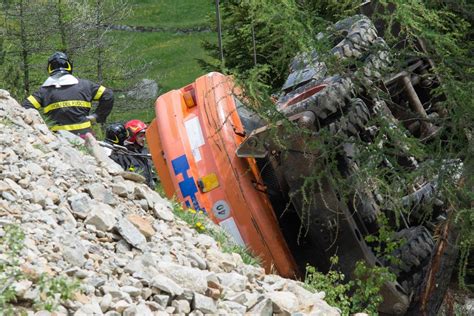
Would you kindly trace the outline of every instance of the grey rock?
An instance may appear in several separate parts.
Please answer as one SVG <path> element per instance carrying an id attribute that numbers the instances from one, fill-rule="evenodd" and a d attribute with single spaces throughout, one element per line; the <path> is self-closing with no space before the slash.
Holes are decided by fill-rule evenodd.
<path id="1" fill-rule="evenodd" d="M 149 307 L 152 312 L 157 311 L 163 311 L 166 309 L 159 304 L 153 301 L 146 301 L 145 304 Z"/>
<path id="2" fill-rule="evenodd" d="M 108 293 L 109 294 L 105 294 L 100 301 L 100 303 L 99 304 L 102 311 L 102 312 L 106 312 L 111 307 L 112 301 L 112 295 Z"/>
<path id="3" fill-rule="evenodd" d="M 146 287 L 141 290 L 141 295 L 140 293 L 141 297 L 145 300 L 148 300 L 152 295 L 153 294 L 153 290 L 150 288 Z"/>
<path id="4" fill-rule="evenodd" d="M 117 200 L 114 196 L 110 190 L 106 189 L 102 183 L 93 183 L 86 187 L 89 193 L 92 197 L 95 200 L 112 206 L 117 205 Z"/>
<path id="5" fill-rule="evenodd" d="M 145 243 L 146 243 L 146 239 L 136 227 L 125 218 L 121 218 L 117 223 L 117 229 L 120 234 L 128 243 L 137 248 L 142 249 Z"/>
<path id="6" fill-rule="evenodd" d="M 125 240 L 121 240 L 115 244 L 115 248 L 117 253 L 121 253 L 123 254 L 128 253 L 131 249 L 130 245 Z"/>
<path id="7" fill-rule="evenodd" d="M 74 316 L 79 316 L 98 315 L 103 315 L 103 313 L 101 309 L 99 304 L 95 300 L 90 303 L 84 305 L 78 310 L 74 313 Z"/>
<path id="8" fill-rule="evenodd" d="M 74 143 L 80 145 L 84 145 L 84 139 L 83 139 L 77 135 L 65 130 L 61 130 L 57 132 L 57 135 L 65 140 L 70 143 Z"/>
<path id="9" fill-rule="evenodd" d="M 207 313 L 214 313 L 218 310 L 216 304 L 213 299 L 195 292 L 193 303 L 193 308 L 202 312 L 206 314 Z"/>
<path id="10" fill-rule="evenodd" d="M 126 93 L 128 97 L 140 100 L 154 100 L 158 95 L 158 85 L 156 81 L 151 79 L 143 79 L 141 80 L 135 84 L 133 88 Z"/>
<path id="11" fill-rule="evenodd" d="M 136 310 L 136 315 L 139 316 L 153 316 L 153 314 L 149 307 L 144 303 L 141 303 L 137 305 Z"/>
<path id="12" fill-rule="evenodd" d="M 193 292 L 190 290 L 185 288 L 182 294 L 175 297 L 175 299 L 182 300 L 192 301 L 192 300 L 194 296 L 194 292 Z"/>
<path id="13" fill-rule="evenodd" d="M 328 305 L 325 301 L 321 300 L 317 300 L 313 302 L 313 306 L 310 312 L 311 315 L 320 316 L 339 316 L 340 314 L 339 310 L 336 308 Z"/>
<path id="14" fill-rule="evenodd" d="M 114 303 L 112 307 L 112 308 L 119 313 L 121 313 L 125 311 L 131 304 L 128 302 L 124 300 L 120 300 Z"/>
<path id="15" fill-rule="evenodd" d="M 72 196 L 68 199 L 70 203 L 72 210 L 73 214 L 82 219 L 86 218 L 92 208 L 91 205 L 92 200 L 90 198 L 86 193 L 79 193 L 77 194 Z"/>
<path id="16" fill-rule="evenodd" d="M 216 241 L 211 237 L 207 235 L 203 234 L 199 234 L 195 239 L 195 242 L 198 247 L 201 246 L 205 248 L 217 247 Z"/>
<path id="17" fill-rule="evenodd" d="M 100 287 L 104 285 L 106 281 L 105 279 L 99 276 L 92 276 L 88 278 L 87 277 L 86 283 L 96 288 Z"/>
<path id="18" fill-rule="evenodd" d="M 171 221 L 174 219 L 174 215 L 165 205 L 158 203 L 153 207 L 153 209 L 154 215 L 158 218 L 167 221 Z"/>
<path id="19" fill-rule="evenodd" d="M 141 293 L 141 289 L 131 286 L 124 286 L 119 289 L 124 292 L 129 294 L 131 297 L 135 297 L 140 295 Z"/>
<path id="20" fill-rule="evenodd" d="M 1 89 L 0 90 L 0 99 L 4 99 L 6 100 L 10 99 L 10 94 L 7 90 Z"/>
<path id="21" fill-rule="evenodd" d="M 11 202 L 15 202 L 17 199 L 13 194 L 7 191 L 3 191 L 5 192 L 2 192 L 2 197 L 6 200 Z"/>
<path id="22" fill-rule="evenodd" d="M 91 210 L 89 214 L 84 222 L 87 225 L 94 225 L 97 230 L 104 231 L 109 231 L 115 226 L 117 214 L 116 211 L 106 204 L 97 202 L 91 204 L 92 206 Z"/>
<path id="23" fill-rule="evenodd" d="M 114 183 L 116 184 L 112 184 L 112 192 L 116 194 L 121 197 L 126 197 L 128 194 L 127 186 L 123 183 Z"/>
<path id="24" fill-rule="evenodd" d="M 151 189 L 147 186 L 136 186 L 134 192 L 135 196 L 139 199 L 144 198 L 146 199 L 148 203 L 150 208 L 154 207 L 157 204 L 162 204 L 167 208 L 170 210 L 172 209 L 171 203 L 168 201 L 164 199 L 156 192 Z"/>
<path id="25" fill-rule="evenodd" d="M 264 316 L 272 316 L 273 314 L 273 304 L 271 300 L 267 298 L 262 300 L 255 305 L 249 310 L 248 311 L 249 314 L 252 314 Z"/>
<path id="26" fill-rule="evenodd" d="M 70 234 L 67 234 L 61 237 L 62 245 L 62 253 L 65 260 L 74 266 L 81 267 L 85 264 L 86 260 L 85 255 L 87 254 L 87 250 L 81 241 L 81 240 Z"/>
<path id="27" fill-rule="evenodd" d="M 173 296 L 177 295 L 181 295 L 184 291 L 183 288 L 171 279 L 163 275 L 158 275 L 153 278 L 151 282 L 151 286 L 160 289 L 160 290 L 170 294 Z"/>
<path id="28" fill-rule="evenodd" d="M 111 159 L 110 159 L 105 150 L 102 146 L 100 146 L 96 139 L 90 132 L 85 135 L 85 141 L 84 146 L 88 149 L 90 153 L 95 159 L 95 160 L 99 166 L 103 167 L 102 174 L 106 176 L 105 170 L 111 174 L 117 174 L 123 170 L 121 166 Z"/>
<path id="29" fill-rule="evenodd" d="M 56 214 L 58 220 L 58 224 L 62 225 L 66 230 L 70 230 L 76 227 L 77 226 L 77 222 L 73 215 L 68 208 L 68 207 L 64 206 L 60 206 L 57 211 Z"/>
<path id="30" fill-rule="evenodd" d="M 218 303 L 218 307 L 220 308 L 224 308 L 228 314 L 245 314 L 247 310 L 247 307 L 241 304 L 231 301 L 222 301 Z"/>
<path id="31" fill-rule="evenodd" d="M 21 298 L 24 297 L 25 293 L 31 288 L 32 282 L 28 280 L 23 280 L 16 282 L 13 284 L 13 288 L 15 292 L 16 296 Z"/>
<path id="32" fill-rule="evenodd" d="M 233 290 L 233 291 L 240 292 L 245 290 L 247 283 L 247 279 L 246 277 L 234 272 L 229 272 L 231 273 L 218 273 L 216 274 L 220 282 L 220 284 Z"/>
<path id="33" fill-rule="evenodd" d="M 33 162 L 29 162 L 26 166 L 26 167 L 31 174 L 38 176 L 43 175 L 45 172 L 43 168 L 39 165 Z"/>
<path id="34" fill-rule="evenodd" d="M 196 262 L 198 268 L 202 270 L 204 270 L 207 268 L 207 264 L 205 260 L 194 252 L 190 252 L 189 254 L 188 252 L 188 257 L 192 260 Z"/>
<path id="35" fill-rule="evenodd" d="M 170 297 L 166 295 L 154 295 L 153 298 L 154 301 L 158 303 L 158 304 L 164 308 L 166 308 L 166 305 L 167 307 L 170 300 Z"/>
<path id="36" fill-rule="evenodd" d="M 33 301 L 37 299 L 39 297 L 40 293 L 38 288 L 29 288 L 24 294 L 22 298 L 25 300 L 29 301 Z"/>
<path id="37" fill-rule="evenodd" d="M 124 310 L 122 315 L 125 316 L 139 316 L 137 308 L 135 304 L 132 304 Z"/>
<path id="38" fill-rule="evenodd" d="M 81 247 L 64 247 L 62 252 L 63 254 L 64 259 L 71 264 L 75 266 L 82 267 L 86 261 L 86 258 L 84 257 L 86 253 L 85 249 Z"/>
<path id="39" fill-rule="evenodd" d="M 122 171 L 118 174 L 124 179 L 126 179 L 135 182 L 140 183 L 144 183 L 146 180 L 146 178 L 136 173 L 127 171 Z"/>
<path id="40" fill-rule="evenodd" d="M 190 312 L 191 310 L 189 302 L 186 300 L 177 300 L 173 301 L 171 306 L 175 307 L 175 312 L 178 313 L 184 313 L 186 314 Z"/>
<path id="41" fill-rule="evenodd" d="M 271 300 L 274 304 L 274 308 L 275 312 L 285 311 L 290 313 L 295 312 L 298 310 L 299 305 L 297 297 L 293 293 L 285 291 L 277 291 L 273 292 L 269 292 L 264 295 Z"/>
<path id="42" fill-rule="evenodd" d="M 189 289 L 194 292 L 204 294 L 207 288 L 207 283 L 206 274 L 201 270 L 195 268 L 187 267 L 182 266 L 177 264 L 165 262 L 159 262 L 157 266 L 157 270 L 163 273 L 173 280 L 182 287 Z"/>

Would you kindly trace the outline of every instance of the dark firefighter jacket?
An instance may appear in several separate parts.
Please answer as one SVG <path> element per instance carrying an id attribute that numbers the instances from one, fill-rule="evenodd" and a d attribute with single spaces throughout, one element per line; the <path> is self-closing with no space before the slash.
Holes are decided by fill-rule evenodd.
<path id="1" fill-rule="evenodd" d="M 92 101 L 98 101 L 99 103 L 95 113 L 98 123 L 103 123 L 112 110 L 113 104 L 113 94 L 112 90 L 105 87 L 84 79 L 77 79 L 69 74 L 76 83 L 64 85 L 43 85 L 39 90 L 28 97 L 22 104 L 24 108 L 30 108 L 43 109 L 44 113 L 53 121 L 53 126 L 49 127 L 52 131 L 67 130 L 76 134 L 83 134 L 90 131 L 91 124 L 90 120 L 86 118 L 90 113 Z"/>
<path id="2" fill-rule="evenodd" d="M 154 189 L 155 187 L 154 175 L 153 166 L 150 159 L 145 157 L 137 156 L 129 156 L 130 161 L 130 165 L 128 170 L 142 175 L 146 178 L 146 183 L 150 188 Z M 139 146 L 133 144 L 126 146 L 131 152 L 142 154 L 149 154 L 148 150 L 144 147 Z"/>
<path id="3" fill-rule="evenodd" d="M 126 171 L 137 173 L 145 177 L 146 183 L 150 188 L 155 189 L 155 178 L 156 176 L 153 170 L 153 167 L 150 159 L 146 157 L 133 155 L 134 153 L 143 154 L 147 154 L 149 153 L 147 149 L 143 147 L 130 145 L 126 147 L 129 149 L 130 154 L 113 150 L 109 156 L 113 160 L 117 163 Z"/>

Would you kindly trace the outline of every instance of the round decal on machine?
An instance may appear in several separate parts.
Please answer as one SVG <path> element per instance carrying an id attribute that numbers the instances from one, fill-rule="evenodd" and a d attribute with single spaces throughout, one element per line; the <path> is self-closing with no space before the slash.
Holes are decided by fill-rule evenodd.
<path id="1" fill-rule="evenodd" d="M 230 208 L 226 201 L 222 200 L 217 200 L 219 201 L 215 202 L 212 208 L 212 210 L 216 218 L 221 219 L 225 219 L 230 216 Z"/>

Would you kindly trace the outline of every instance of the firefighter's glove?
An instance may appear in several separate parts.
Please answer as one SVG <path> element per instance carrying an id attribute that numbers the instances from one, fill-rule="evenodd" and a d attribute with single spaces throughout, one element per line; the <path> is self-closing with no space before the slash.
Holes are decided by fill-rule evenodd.
<path id="1" fill-rule="evenodd" d="M 97 116 L 96 114 L 92 114 L 87 116 L 86 115 L 86 119 L 90 121 L 92 124 L 96 124 L 97 122 Z"/>

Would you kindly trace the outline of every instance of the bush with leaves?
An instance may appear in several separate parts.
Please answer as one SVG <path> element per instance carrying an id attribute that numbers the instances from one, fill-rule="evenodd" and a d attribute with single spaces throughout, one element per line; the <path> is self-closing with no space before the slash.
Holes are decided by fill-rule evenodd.
<path id="1" fill-rule="evenodd" d="M 381 267 L 369 267 L 363 262 L 360 261 L 356 263 L 354 271 L 354 278 L 347 283 L 346 276 L 337 270 L 331 269 L 325 274 L 318 272 L 313 266 L 307 266 L 305 280 L 305 284 L 308 289 L 316 291 L 324 291 L 325 295 L 325 299 L 328 304 L 338 307 L 341 311 L 342 315 L 349 315 L 354 313 L 363 312 L 373 315 L 378 315 L 378 306 L 383 300 L 380 290 L 382 286 L 386 281 L 395 281 L 395 275 L 389 272 L 387 268 Z M 337 265 L 338 261 L 338 257 L 331 257 L 331 264 Z"/>

